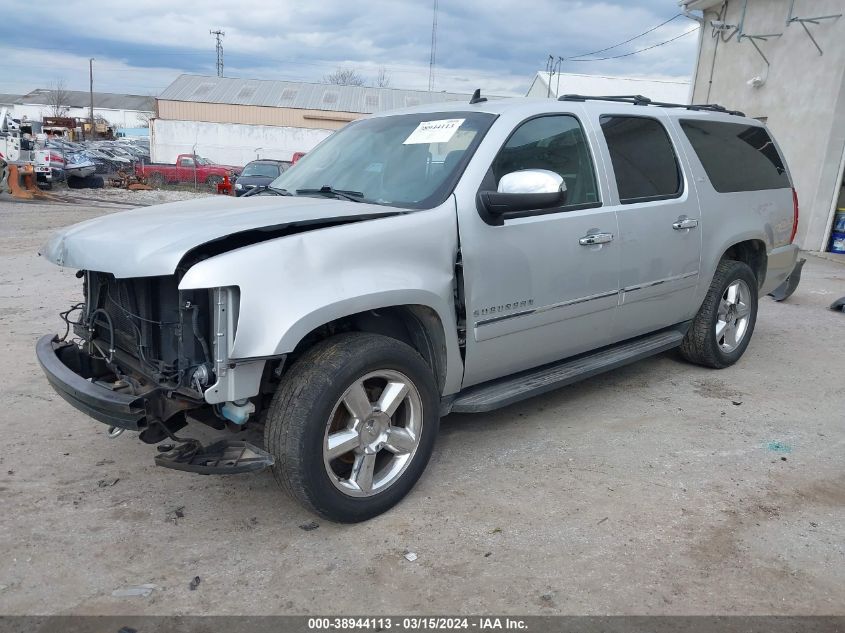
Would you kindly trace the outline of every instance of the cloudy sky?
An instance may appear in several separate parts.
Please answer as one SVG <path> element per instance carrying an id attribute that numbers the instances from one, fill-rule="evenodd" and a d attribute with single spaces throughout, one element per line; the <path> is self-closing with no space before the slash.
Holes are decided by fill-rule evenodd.
<path id="1" fill-rule="evenodd" d="M 0 20 L 0 93 L 19 94 L 63 80 L 67 89 L 88 90 L 88 58 L 95 57 L 95 91 L 156 95 L 180 73 L 214 74 L 216 57 L 211 28 L 224 30 L 225 75 L 234 77 L 318 81 L 338 67 L 353 68 L 371 82 L 381 68 L 386 69 L 392 87 L 427 89 L 433 0 L 275 0 L 261 4 L 214 0 L 204 2 L 148 0 L 134 2 L 74 1 L 40 3 L 6 0 L 3 15 L 15 18 Z M 668 20 L 678 13 L 676 0 L 439 0 L 435 89 L 466 92 L 478 87 L 491 94 L 524 94 L 535 71 L 544 69 L 548 55 L 572 57 L 617 44 Z M 695 57 L 697 35 L 695 22 L 680 16 L 668 24 L 626 44 L 591 57 L 596 58 L 627 54 L 681 36 L 675 41 L 638 54 L 604 61 L 564 62 L 562 71 L 590 74 L 689 77 Z"/>

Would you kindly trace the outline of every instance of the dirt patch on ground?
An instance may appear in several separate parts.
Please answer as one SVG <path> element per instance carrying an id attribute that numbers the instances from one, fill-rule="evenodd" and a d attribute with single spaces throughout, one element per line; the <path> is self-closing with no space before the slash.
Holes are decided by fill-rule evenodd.
<path id="1" fill-rule="evenodd" d="M 154 450 L 129 434 L 108 440 L 105 427 L 71 408 L 50 390 L 33 355 L 36 338 L 61 327 L 58 312 L 80 298 L 79 279 L 37 257 L 38 246 L 57 228 L 119 209 L 120 205 L 14 203 L 0 195 L 0 403 L 0 428 L 5 442 L 0 457 L 0 608 L 6 614 L 249 614 L 314 613 L 695 614 L 845 614 L 845 509 L 842 450 L 845 440 L 841 353 L 831 342 L 841 338 L 845 315 L 827 310 L 831 294 L 843 294 L 845 267 L 810 257 L 797 293 L 784 305 L 761 298 L 758 324 L 746 355 L 734 366 L 719 372 L 688 365 L 669 353 L 490 414 L 445 417 L 430 466 L 412 493 L 393 510 L 365 524 L 344 526 L 318 521 L 317 529 L 301 529 L 315 519 L 282 493 L 269 473 L 206 478 L 162 469 L 153 465 Z M 113 591 L 148 584 L 155 586 L 146 596 L 114 596 Z"/>

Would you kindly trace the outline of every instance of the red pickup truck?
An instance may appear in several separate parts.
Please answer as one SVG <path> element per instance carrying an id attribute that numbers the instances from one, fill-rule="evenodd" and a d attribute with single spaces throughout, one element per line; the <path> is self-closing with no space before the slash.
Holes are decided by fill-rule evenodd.
<path id="1" fill-rule="evenodd" d="M 227 173 L 230 177 L 239 175 L 243 168 L 235 166 L 218 165 L 198 155 L 192 154 L 179 154 L 175 164 L 151 163 L 143 164 L 139 163 L 136 167 L 136 174 L 146 178 L 150 185 L 159 186 L 168 183 L 205 183 L 212 187 L 223 181 Z"/>

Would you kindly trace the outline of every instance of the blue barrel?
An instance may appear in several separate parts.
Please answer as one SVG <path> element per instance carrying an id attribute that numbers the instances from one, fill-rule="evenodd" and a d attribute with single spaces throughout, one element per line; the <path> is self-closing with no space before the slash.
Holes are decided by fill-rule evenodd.
<path id="1" fill-rule="evenodd" d="M 840 233 L 845 233 L 845 208 L 838 208 L 835 213 L 834 221 L 832 231 Z"/>
<path id="2" fill-rule="evenodd" d="M 828 250 L 833 253 L 845 254 L 845 232 L 839 232 L 835 231 L 831 233 L 829 249 Z"/>

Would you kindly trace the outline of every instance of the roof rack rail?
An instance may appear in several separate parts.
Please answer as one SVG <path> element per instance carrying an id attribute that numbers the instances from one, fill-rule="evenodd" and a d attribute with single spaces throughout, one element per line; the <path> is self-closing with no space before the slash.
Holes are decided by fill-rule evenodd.
<path id="1" fill-rule="evenodd" d="M 650 105 L 658 107 L 671 108 L 682 108 L 693 111 L 709 111 L 744 117 L 745 113 L 735 110 L 730 110 L 718 104 L 681 104 L 653 101 L 647 97 L 640 95 L 595 96 L 574 94 L 564 94 L 557 99 L 560 101 L 575 101 L 579 102 L 594 101 L 606 101 L 623 103 L 627 103 L 640 106 L 645 106 Z"/>

